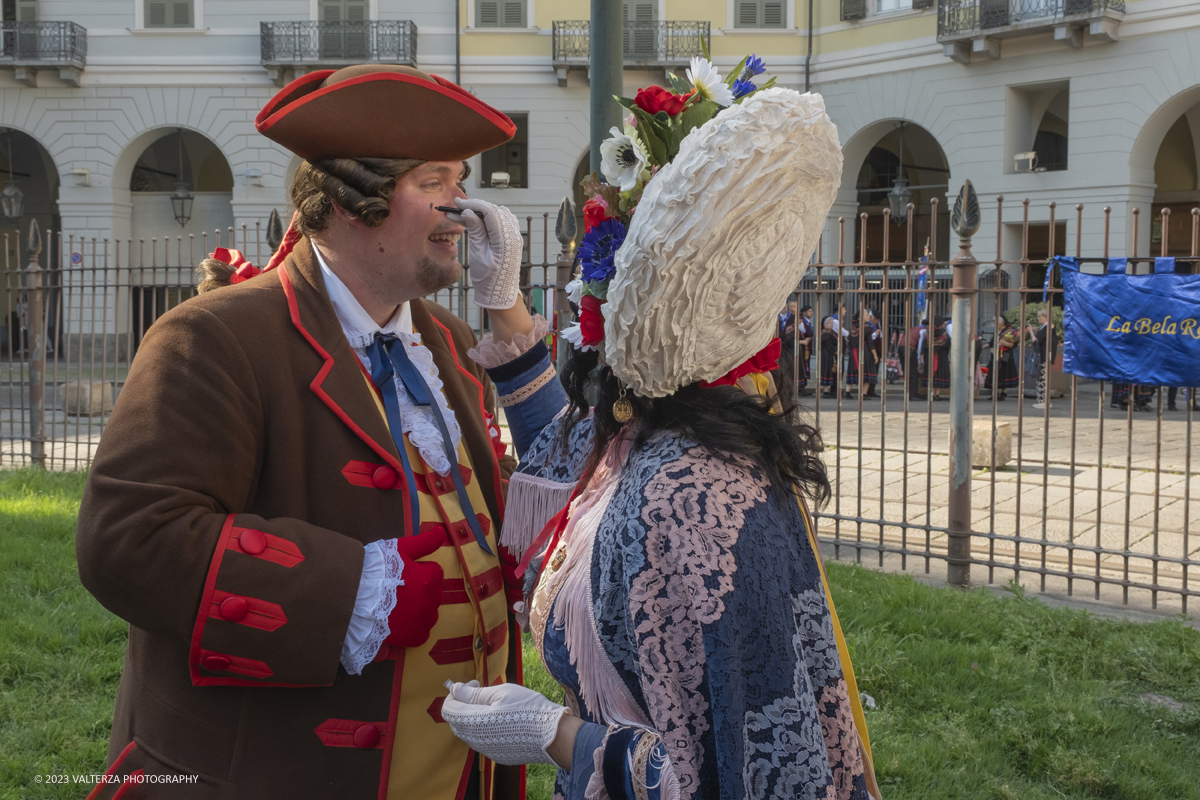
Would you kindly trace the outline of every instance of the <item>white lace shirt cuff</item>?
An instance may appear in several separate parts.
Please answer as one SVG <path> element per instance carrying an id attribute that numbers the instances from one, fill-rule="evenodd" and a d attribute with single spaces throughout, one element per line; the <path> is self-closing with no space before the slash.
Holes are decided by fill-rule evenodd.
<path id="1" fill-rule="evenodd" d="M 389 633 L 388 618 L 396 604 L 396 588 L 402 585 L 403 561 L 398 552 L 396 538 L 373 542 L 365 546 L 363 570 L 351 619 L 341 653 L 341 663 L 350 675 L 360 674 L 365 666 L 373 660 Z"/>

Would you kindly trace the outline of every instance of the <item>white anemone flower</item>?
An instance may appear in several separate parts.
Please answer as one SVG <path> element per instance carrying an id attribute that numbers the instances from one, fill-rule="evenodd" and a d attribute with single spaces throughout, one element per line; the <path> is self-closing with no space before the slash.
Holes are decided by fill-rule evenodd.
<path id="1" fill-rule="evenodd" d="M 725 108 L 733 104 L 734 98 L 731 88 L 724 82 L 715 66 L 705 58 L 699 57 L 692 57 L 691 66 L 686 73 L 700 100 L 709 100 Z"/>
<path id="2" fill-rule="evenodd" d="M 602 159 L 602 172 L 609 183 L 618 186 L 622 192 L 629 191 L 634 188 L 643 171 L 648 167 L 649 156 L 632 131 L 622 133 L 614 126 L 611 130 L 612 137 L 602 142 L 600 148 Z"/>
<path id="3" fill-rule="evenodd" d="M 577 306 L 580 304 L 583 294 L 584 284 L 581 278 L 576 278 L 566 284 L 565 289 L 569 302 Z"/>

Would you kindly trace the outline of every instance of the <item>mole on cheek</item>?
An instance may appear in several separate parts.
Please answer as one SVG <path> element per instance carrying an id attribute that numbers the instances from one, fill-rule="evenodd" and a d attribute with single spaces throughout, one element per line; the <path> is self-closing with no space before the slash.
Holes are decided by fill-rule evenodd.
<path id="1" fill-rule="evenodd" d="M 382 246 L 379 247 L 379 252 L 381 252 L 381 253 L 385 252 L 385 248 Z"/>

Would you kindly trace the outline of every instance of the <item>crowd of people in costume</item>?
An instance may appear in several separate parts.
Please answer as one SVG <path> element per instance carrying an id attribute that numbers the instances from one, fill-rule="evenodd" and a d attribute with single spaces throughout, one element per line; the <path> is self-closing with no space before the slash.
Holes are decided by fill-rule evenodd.
<path id="1" fill-rule="evenodd" d="M 780 367 L 793 377 L 800 396 L 814 396 L 818 386 L 823 399 L 837 399 L 839 392 L 844 399 L 877 400 L 881 373 L 887 382 L 901 384 L 911 401 L 945 401 L 949 399 L 952 322 L 945 316 L 926 317 L 905 331 L 895 333 L 886 349 L 879 314 L 870 307 L 852 315 L 848 327 L 839 322 L 847 316 L 844 304 L 837 313 L 826 315 L 817 326 L 812 305 L 799 306 L 794 297 L 777 316 L 777 328 L 781 343 Z M 1036 312 L 1037 324 L 1018 329 L 1003 315 L 997 316 L 992 337 L 974 336 L 975 363 L 980 367 L 973 381 L 985 397 L 1004 402 L 1017 392 L 1024 376 L 1025 389 L 1034 409 L 1044 409 L 1048 399 L 1049 373 L 1061 340 L 1061 329 L 1050 323 L 1049 314 L 1043 307 Z M 1134 411 L 1149 412 L 1156 393 L 1164 390 L 1167 411 L 1187 410 L 1176 404 L 1182 390 L 1111 382 L 1107 388 L 1110 407 L 1124 412 L 1132 401 Z M 1190 402 L 1193 410 L 1200 409 L 1200 399 L 1195 391 L 1183 390 L 1184 404 Z"/>

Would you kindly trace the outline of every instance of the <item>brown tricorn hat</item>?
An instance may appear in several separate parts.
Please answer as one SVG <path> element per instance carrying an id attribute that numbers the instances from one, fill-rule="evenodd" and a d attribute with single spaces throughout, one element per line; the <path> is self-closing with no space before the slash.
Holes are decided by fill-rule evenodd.
<path id="1" fill-rule="evenodd" d="M 307 160 L 327 158 L 411 158 L 434 161 L 453 161 L 465 159 L 509 141 L 516 130 L 511 120 L 450 81 L 413 68 L 394 65 L 356 65 L 337 70 L 316 71 L 300 77 L 281 90 L 259 113 L 255 121 L 257 131 Z"/>

